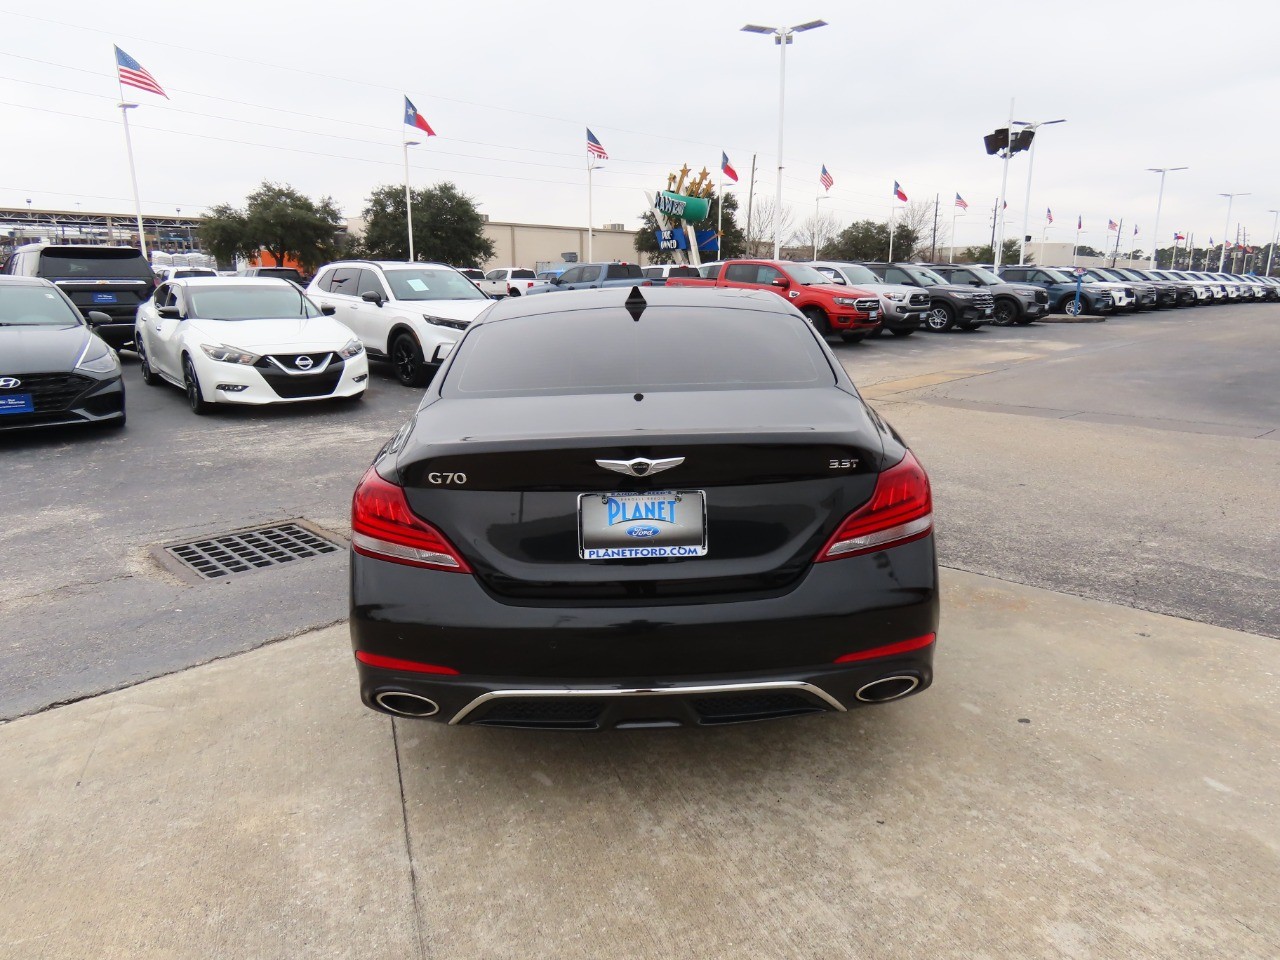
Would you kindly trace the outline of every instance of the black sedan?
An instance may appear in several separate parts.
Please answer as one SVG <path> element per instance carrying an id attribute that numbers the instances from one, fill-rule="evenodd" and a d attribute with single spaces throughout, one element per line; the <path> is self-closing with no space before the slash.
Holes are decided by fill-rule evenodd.
<path id="1" fill-rule="evenodd" d="M 353 495 L 350 624 L 363 702 L 376 710 L 461 724 L 573 729 L 710 725 L 847 709 L 902 698 L 930 686 L 939 606 L 931 495 L 927 475 L 897 433 L 864 403 L 840 365 L 803 316 L 774 295 L 745 291 L 635 288 L 499 301 L 474 323 L 448 356 L 414 416 L 381 451 Z"/>
<path id="2" fill-rule="evenodd" d="M 0 432 L 31 427 L 88 423 L 123 426 L 125 419 L 125 398 L 119 361 L 114 351 L 89 328 L 76 306 L 59 288 L 46 279 L 0 276 Z M 104 323 L 108 318 L 91 314 L 91 318 Z"/>

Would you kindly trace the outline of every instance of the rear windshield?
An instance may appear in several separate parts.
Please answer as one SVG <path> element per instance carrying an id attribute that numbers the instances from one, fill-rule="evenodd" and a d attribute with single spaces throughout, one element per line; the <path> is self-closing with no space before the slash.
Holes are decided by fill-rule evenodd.
<path id="1" fill-rule="evenodd" d="M 216 271 L 209 269 L 191 268 L 193 269 L 178 269 L 173 272 L 170 279 L 178 279 L 198 277 L 213 277 L 217 276 Z"/>
<path id="2" fill-rule="evenodd" d="M 641 268 L 636 264 L 611 264 L 607 265 L 606 279 L 637 279 L 642 277 Z"/>
<path id="3" fill-rule="evenodd" d="M 806 388 L 834 385 L 835 377 L 805 320 L 796 316 L 742 309 L 649 306 L 637 322 L 619 307 L 516 318 L 483 324 L 469 332 L 441 389 L 445 397 L 493 397 L 713 390 Z"/>
<path id="4" fill-rule="evenodd" d="M 189 317 L 215 320 L 251 320 L 321 316 L 320 311 L 309 301 L 298 287 L 286 284 L 266 286 L 229 284 L 192 286 L 185 289 Z"/>
<path id="5" fill-rule="evenodd" d="M 510 274 L 511 279 L 536 279 L 534 272 L 526 269 L 513 269 Z"/>
<path id="6" fill-rule="evenodd" d="M 451 268 L 395 268 L 385 270 L 384 274 L 392 290 L 393 299 L 403 301 L 466 300 L 483 300 L 487 298 L 474 284 Z"/>
<path id="7" fill-rule="evenodd" d="M 0 326 L 66 326 L 79 325 L 81 321 L 79 315 L 56 290 L 42 285 L 0 285 Z"/>
<path id="8" fill-rule="evenodd" d="M 101 249 L 83 249 L 71 250 L 48 248 L 41 252 L 37 275 L 49 279 L 143 279 L 151 282 L 154 276 L 149 264 L 137 250 Z"/>
<path id="9" fill-rule="evenodd" d="M 297 282 L 300 282 L 302 278 L 300 272 L 293 268 L 256 268 L 256 276 L 267 277 L 280 278 Z"/>

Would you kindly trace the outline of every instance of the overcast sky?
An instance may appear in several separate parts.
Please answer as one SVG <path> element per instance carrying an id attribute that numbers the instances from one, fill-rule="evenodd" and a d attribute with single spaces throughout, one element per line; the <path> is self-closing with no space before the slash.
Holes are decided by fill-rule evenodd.
<path id="1" fill-rule="evenodd" d="M 646 189 L 664 186 L 666 172 L 684 165 L 716 171 L 723 148 L 740 174 L 744 202 L 752 154 L 758 154 L 757 195 L 773 195 L 776 165 L 778 49 L 768 38 L 739 32 L 743 23 L 796 24 L 822 17 L 831 25 L 799 36 L 788 51 L 784 199 L 799 222 L 811 215 L 824 162 L 836 183 L 823 207 L 841 220 L 887 217 L 895 179 L 913 201 L 941 195 L 943 223 L 949 223 L 956 191 L 971 204 L 956 233 L 960 243 L 985 243 L 1002 164 L 984 153 L 980 137 L 1006 121 L 1012 96 L 1017 120 L 1069 120 L 1042 132 L 1035 159 L 1030 231 L 1039 239 L 1050 206 L 1056 222 L 1049 241 L 1073 239 L 1077 214 L 1084 215 L 1083 243 L 1103 244 L 1108 217 L 1142 229 L 1138 246 L 1149 250 L 1159 178 L 1146 167 L 1190 166 L 1168 177 L 1159 241 L 1167 246 L 1175 229 L 1222 241 L 1227 192 L 1252 192 L 1235 200 L 1229 232 L 1242 222 L 1252 241 L 1267 242 L 1280 196 L 1276 173 L 1279 9 L 1272 3 L 1032 3 L 667 2 L 333 3 L 61 2 L 50 7 L 0 0 L 1 206 L 130 211 L 131 202 L 111 46 L 116 42 L 164 85 L 170 100 L 131 89 L 134 144 L 145 212 L 194 211 L 224 201 L 238 204 L 264 177 L 335 199 L 347 215 L 358 215 L 373 185 L 402 182 L 402 96 L 408 94 L 439 135 L 410 153 L 414 185 L 452 179 L 494 220 L 586 224 L 585 125 L 591 127 L 612 158 L 595 176 L 595 222 L 637 225 Z M 1025 153 L 1009 164 L 1009 237 L 1020 232 L 1028 168 Z"/>

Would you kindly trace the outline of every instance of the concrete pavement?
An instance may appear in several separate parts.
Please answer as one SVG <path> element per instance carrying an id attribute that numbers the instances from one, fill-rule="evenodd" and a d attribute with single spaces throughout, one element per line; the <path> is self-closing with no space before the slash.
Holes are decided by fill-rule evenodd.
<path id="1" fill-rule="evenodd" d="M 334 627 L 0 726 L 0 957 L 25 958 L 592 957 L 1272 958 L 1280 954 L 1279 693 L 1270 639 L 948 570 L 936 685 L 921 696 L 882 708 L 741 727 L 581 735 L 457 728 L 379 717 L 360 706 L 344 628 Z"/>

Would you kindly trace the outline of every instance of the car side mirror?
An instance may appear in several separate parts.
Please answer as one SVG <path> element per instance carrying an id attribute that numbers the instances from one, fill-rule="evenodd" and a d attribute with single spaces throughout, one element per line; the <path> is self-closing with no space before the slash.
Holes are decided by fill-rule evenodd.
<path id="1" fill-rule="evenodd" d="M 321 314 L 325 316 L 333 316 L 336 312 L 336 307 L 331 304 L 325 304 L 320 307 Z"/>
<path id="2" fill-rule="evenodd" d="M 101 311 L 89 311 L 86 315 L 87 322 L 92 326 L 95 326 L 112 323 L 112 319 L 109 315 Z"/>
<path id="3" fill-rule="evenodd" d="M 361 299 L 366 302 L 373 303 L 379 307 L 382 307 L 384 301 L 382 295 L 377 291 L 367 291 L 361 295 Z"/>
<path id="4" fill-rule="evenodd" d="M 448 357 L 454 347 L 454 343 L 439 343 L 434 348 L 432 354 L 432 363 L 438 364 Z"/>
<path id="5" fill-rule="evenodd" d="M 560 285 L 563 281 L 561 277 L 558 276 L 551 279 L 550 283 L 554 285 Z"/>
<path id="6" fill-rule="evenodd" d="M 180 312 L 178 307 L 174 305 L 166 305 L 157 308 L 157 313 L 161 318 L 170 319 L 180 319 Z"/>
<path id="7" fill-rule="evenodd" d="M 847 285 L 847 283 L 843 276 L 836 275 L 831 278 L 831 282 L 837 285 Z"/>
<path id="8" fill-rule="evenodd" d="M 770 282 L 772 286 L 784 289 L 788 288 L 790 285 L 790 281 L 785 277 L 777 277 Z"/>

